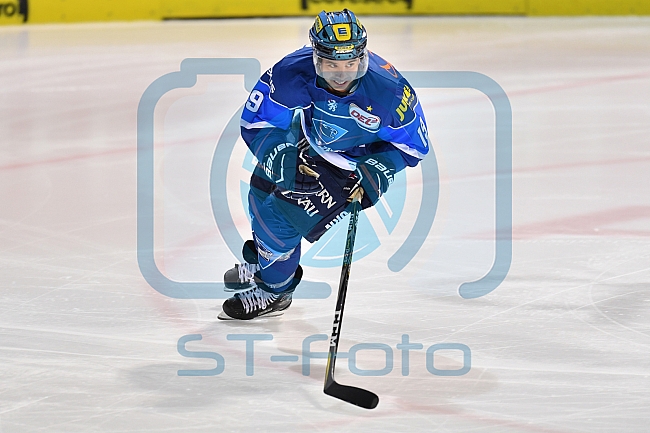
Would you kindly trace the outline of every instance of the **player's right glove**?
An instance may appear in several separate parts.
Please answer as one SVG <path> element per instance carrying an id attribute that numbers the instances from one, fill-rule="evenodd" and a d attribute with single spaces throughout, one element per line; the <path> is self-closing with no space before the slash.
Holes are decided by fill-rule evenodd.
<path id="1" fill-rule="evenodd" d="M 381 155 L 372 155 L 359 160 L 356 171 L 360 178 L 358 186 L 352 190 L 350 197 L 352 198 L 361 196 L 361 203 L 363 210 L 376 204 L 380 197 L 387 191 L 389 186 L 393 183 L 393 177 L 395 173 L 395 169 L 394 165 L 390 159 L 381 157 Z"/>
<path id="2" fill-rule="evenodd" d="M 263 169 L 268 178 L 277 185 L 280 190 L 287 191 L 301 195 L 310 195 L 321 191 L 323 187 L 319 181 L 319 175 L 313 162 L 306 152 L 307 141 L 304 138 L 296 144 L 290 143 L 280 143 L 270 150 L 265 156 L 263 160 Z"/>

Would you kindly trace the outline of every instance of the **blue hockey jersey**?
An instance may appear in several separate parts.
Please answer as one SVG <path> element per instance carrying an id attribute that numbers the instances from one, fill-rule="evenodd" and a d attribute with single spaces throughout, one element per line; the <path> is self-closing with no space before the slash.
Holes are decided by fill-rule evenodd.
<path id="1" fill-rule="evenodd" d="M 404 77 L 389 63 L 376 54 L 369 52 L 368 71 L 359 81 L 353 92 L 344 96 L 337 96 L 318 86 L 311 47 L 305 47 L 285 57 L 270 69 L 264 73 L 250 94 L 244 108 L 241 120 L 242 137 L 259 161 L 271 147 L 287 140 L 287 136 L 298 124 L 314 151 L 339 168 L 352 171 L 356 169 L 356 158 L 369 154 L 369 144 L 379 142 L 391 143 L 383 152 L 394 164 L 397 172 L 407 166 L 415 166 L 430 151 L 425 118 L 415 92 Z"/>

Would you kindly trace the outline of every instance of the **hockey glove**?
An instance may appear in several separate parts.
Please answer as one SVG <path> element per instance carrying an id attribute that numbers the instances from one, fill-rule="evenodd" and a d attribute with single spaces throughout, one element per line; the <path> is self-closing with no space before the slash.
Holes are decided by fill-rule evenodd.
<path id="1" fill-rule="evenodd" d="M 376 204 L 380 197 L 385 193 L 392 182 L 395 171 L 395 167 L 391 160 L 377 155 L 365 158 L 359 161 L 357 167 L 357 172 L 360 178 L 358 187 L 353 190 L 350 196 L 352 198 L 361 196 L 361 203 L 363 210 Z"/>
<path id="2" fill-rule="evenodd" d="M 314 194 L 322 190 L 322 186 L 318 179 L 319 175 L 315 170 L 316 167 L 311 159 L 307 154 L 305 145 L 308 144 L 303 138 L 298 144 L 288 143 L 280 143 L 269 151 L 265 156 L 263 162 L 263 168 L 265 173 L 281 190 L 288 191 L 303 195 L 309 195 Z"/>

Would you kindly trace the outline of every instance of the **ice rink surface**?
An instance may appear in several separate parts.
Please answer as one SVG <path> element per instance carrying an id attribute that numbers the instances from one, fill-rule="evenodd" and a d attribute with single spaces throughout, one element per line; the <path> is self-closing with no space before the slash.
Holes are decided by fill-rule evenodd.
<path id="1" fill-rule="evenodd" d="M 485 95 L 470 89 L 416 89 L 428 121 L 435 158 L 427 167 L 440 170 L 435 220 L 418 254 L 398 273 L 386 264 L 408 235 L 424 202 L 423 169 L 409 169 L 381 209 L 371 209 L 361 221 L 359 245 L 368 248 L 353 265 L 341 341 L 336 380 L 372 390 L 380 396 L 379 406 L 370 412 L 326 396 L 321 392 L 326 360 L 308 352 L 325 353 L 331 327 L 343 245 L 339 235 L 305 250 L 305 279 L 332 288 L 319 298 L 306 288 L 283 317 L 245 323 L 216 321 L 224 293 L 213 290 L 201 299 L 169 297 L 145 281 L 137 261 L 137 109 L 144 91 L 159 77 L 178 70 L 184 58 L 257 58 L 263 70 L 306 42 L 311 19 L 270 19 L 0 27 L 0 432 L 374 432 L 378 431 L 540 433 L 648 432 L 650 412 L 650 18 L 429 18 L 361 17 L 369 32 L 369 48 L 403 71 L 474 71 L 494 79 L 508 94 L 513 118 L 512 262 L 506 279 L 491 294 L 471 300 L 458 296 L 458 285 L 485 276 L 494 260 L 495 133 L 493 109 Z M 251 162 L 240 139 L 226 161 L 214 156 L 227 124 L 247 98 L 242 75 L 204 75 L 193 87 L 167 92 L 154 107 L 154 177 L 143 180 L 154 186 L 155 262 L 162 275 L 172 281 L 214 283 L 236 260 L 215 222 L 215 208 L 233 217 L 233 232 L 247 239 L 247 218 L 241 199 Z M 214 178 L 226 178 L 227 199 L 214 200 Z"/>

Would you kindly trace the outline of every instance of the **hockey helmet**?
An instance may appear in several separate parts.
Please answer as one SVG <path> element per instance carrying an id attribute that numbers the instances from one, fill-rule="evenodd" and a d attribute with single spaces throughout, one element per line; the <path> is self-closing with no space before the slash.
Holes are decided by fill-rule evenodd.
<path id="1" fill-rule="evenodd" d="M 354 79 L 362 77 L 366 72 L 368 67 L 367 42 L 367 35 L 365 29 L 353 12 L 347 9 L 339 12 L 327 12 L 323 11 L 318 14 L 309 34 L 313 52 L 314 64 L 318 75 L 326 79 L 321 68 L 321 62 L 325 59 L 338 61 L 356 59 L 360 60 Z"/>

